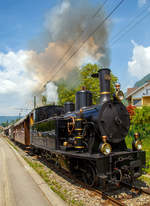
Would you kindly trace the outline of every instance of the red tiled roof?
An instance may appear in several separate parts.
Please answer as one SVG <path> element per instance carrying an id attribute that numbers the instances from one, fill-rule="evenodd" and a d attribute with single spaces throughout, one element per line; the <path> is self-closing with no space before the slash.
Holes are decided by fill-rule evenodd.
<path id="1" fill-rule="evenodd" d="M 133 88 L 127 88 L 127 95 L 125 96 L 127 96 L 137 89 L 139 87 L 135 87 Z"/>

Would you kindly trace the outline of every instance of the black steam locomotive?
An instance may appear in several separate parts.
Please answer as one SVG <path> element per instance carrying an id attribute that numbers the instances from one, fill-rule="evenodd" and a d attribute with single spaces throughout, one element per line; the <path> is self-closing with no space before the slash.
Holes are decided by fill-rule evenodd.
<path id="1" fill-rule="evenodd" d="M 47 158 L 55 159 L 56 164 L 69 171 L 81 177 L 88 185 L 92 186 L 99 183 L 112 183 L 117 184 L 122 181 L 131 181 L 138 177 L 142 174 L 142 168 L 145 167 L 145 152 L 142 151 L 141 142 L 138 135 L 135 135 L 135 139 L 133 143 L 133 149 L 128 149 L 125 142 L 125 137 L 128 132 L 130 124 L 130 120 L 128 112 L 120 100 L 124 94 L 118 89 L 111 99 L 110 92 L 110 82 L 111 78 L 109 69 L 105 68 L 92 75 L 93 78 L 99 78 L 100 82 L 100 100 L 98 105 L 92 105 L 92 96 L 91 92 L 84 89 L 76 93 L 76 107 L 74 111 L 74 104 L 69 102 L 65 104 L 65 110 L 64 114 L 60 114 L 63 108 L 51 108 L 51 116 L 47 119 L 35 119 L 31 131 L 31 145 L 36 149 L 42 150 Z M 37 109 L 35 117 L 42 112 Z"/>

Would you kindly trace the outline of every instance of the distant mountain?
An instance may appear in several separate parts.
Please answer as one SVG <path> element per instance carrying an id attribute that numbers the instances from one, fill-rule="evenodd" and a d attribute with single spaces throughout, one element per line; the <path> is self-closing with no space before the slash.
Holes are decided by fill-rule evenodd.
<path id="1" fill-rule="evenodd" d="M 148 74 L 140 80 L 135 83 L 134 87 L 139 87 L 146 83 L 148 81 L 150 81 L 150 73 Z"/>
<path id="2" fill-rule="evenodd" d="M 11 122 L 13 120 L 15 120 L 19 117 L 17 116 L 0 116 L 0 124 L 4 122 L 8 122 L 6 121 Z"/>

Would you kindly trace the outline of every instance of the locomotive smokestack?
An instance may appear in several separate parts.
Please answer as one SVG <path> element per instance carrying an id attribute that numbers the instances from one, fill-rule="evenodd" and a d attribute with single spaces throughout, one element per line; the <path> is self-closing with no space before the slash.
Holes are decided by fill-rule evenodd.
<path id="1" fill-rule="evenodd" d="M 110 73 L 110 69 L 106 68 L 102 68 L 104 69 L 100 69 L 98 73 L 100 84 L 100 104 L 102 103 L 110 100 L 110 82 L 111 78 Z"/>

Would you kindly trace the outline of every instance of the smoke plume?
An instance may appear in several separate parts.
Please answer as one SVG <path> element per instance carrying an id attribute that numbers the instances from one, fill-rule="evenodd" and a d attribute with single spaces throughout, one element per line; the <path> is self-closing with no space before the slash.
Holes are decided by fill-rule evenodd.
<path id="1" fill-rule="evenodd" d="M 48 13 L 47 13 L 44 26 L 45 26 L 45 38 L 41 38 L 39 44 L 41 48 L 41 45 L 46 46 L 42 51 L 32 50 L 28 59 L 27 65 L 29 72 L 36 76 L 38 80 L 39 85 L 35 88 L 34 92 L 40 93 L 44 90 L 43 86 L 46 82 L 51 81 L 58 80 L 61 78 L 66 76 L 69 71 L 76 67 L 80 67 L 84 62 L 85 59 L 90 58 L 96 62 L 98 62 L 103 66 L 109 66 L 109 51 L 107 47 L 108 33 L 108 26 L 106 22 L 102 24 L 97 32 L 93 34 L 76 55 L 75 55 L 60 69 L 61 65 L 80 47 L 82 43 L 95 28 L 103 21 L 105 17 L 105 13 L 102 8 L 96 16 L 94 15 L 101 4 L 95 5 L 92 1 L 84 0 L 80 1 L 68 0 L 64 0 L 62 3 L 56 6 Z M 61 63 L 59 61 L 68 49 L 72 44 L 74 45 L 66 56 Z"/>

